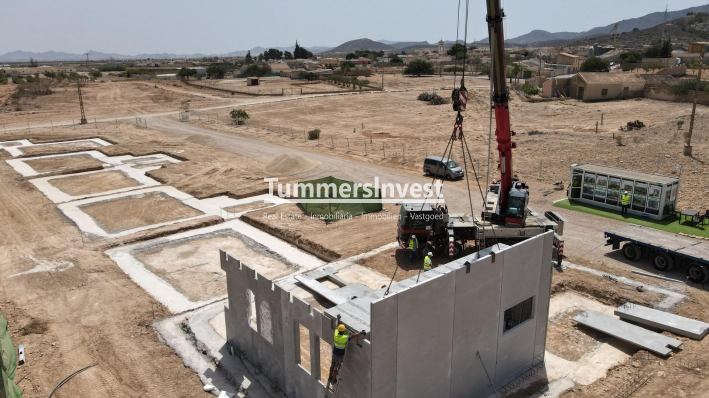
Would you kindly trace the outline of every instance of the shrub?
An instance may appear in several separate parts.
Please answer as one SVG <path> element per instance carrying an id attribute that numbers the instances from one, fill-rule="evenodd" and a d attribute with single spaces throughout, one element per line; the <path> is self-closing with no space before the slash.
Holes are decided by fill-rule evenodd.
<path id="1" fill-rule="evenodd" d="M 525 95 L 530 96 L 539 95 L 540 91 L 540 89 L 539 88 L 527 85 L 524 85 L 523 87 Z"/>
<path id="2" fill-rule="evenodd" d="M 308 131 L 308 139 L 311 140 L 315 140 L 319 139 L 321 132 L 321 130 L 319 129 L 316 129 Z"/>
<path id="3" fill-rule="evenodd" d="M 410 62 L 406 67 L 404 71 L 404 75 L 414 75 L 418 76 L 425 75 L 430 75 L 434 74 L 434 68 L 433 63 L 421 59 L 419 60 L 415 60 Z"/>
<path id="4" fill-rule="evenodd" d="M 427 102 L 432 100 L 437 94 L 433 93 L 425 92 L 421 92 L 423 93 L 420 93 L 417 99 L 420 101 L 425 101 Z"/>
<path id="5" fill-rule="evenodd" d="M 447 104 L 448 102 L 448 100 L 436 94 L 433 95 L 433 96 L 428 102 L 429 105 L 440 105 Z"/>
<path id="6" fill-rule="evenodd" d="M 246 119 L 249 119 L 250 117 L 246 111 L 240 109 L 238 110 L 235 109 L 230 112 L 230 116 L 236 125 L 239 125 L 244 123 Z"/>

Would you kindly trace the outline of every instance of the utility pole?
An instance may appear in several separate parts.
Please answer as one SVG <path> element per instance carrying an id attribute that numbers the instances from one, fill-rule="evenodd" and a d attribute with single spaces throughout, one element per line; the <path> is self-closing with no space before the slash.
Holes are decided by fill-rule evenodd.
<path id="1" fill-rule="evenodd" d="M 686 137 L 685 144 L 683 152 L 684 156 L 692 156 L 692 148 L 691 143 L 695 118 L 696 109 L 698 93 L 700 89 L 701 85 L 701 80 L 703 65 L 703 59 L 705 52 L 705 47 L 702 47 L 700 54 L 700 62 L 696 86 L 693 97 L 693 104 L 690 122 L 689 130 Z"/>
<path id="2" fill-rule="evenodd" d="M 81 115 L 81 119 L 80 124 L 84 125 L 87 124 L 87 120 L 85 116 L 85 114 L 82 95 L 81 90 L 81 84 L 79 79 L 77 79 L 78 94 L 79 98 L 80 107 Z"/>

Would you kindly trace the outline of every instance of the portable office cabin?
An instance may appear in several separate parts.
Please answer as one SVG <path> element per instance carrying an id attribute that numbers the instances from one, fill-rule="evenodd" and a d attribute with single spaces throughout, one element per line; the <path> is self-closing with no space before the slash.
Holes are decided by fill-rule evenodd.
<path id="1" fill-rule="evenodd" d="M 631 198 L 628 213 L 659 220 L 671 215 L 677 204 L 679 187 L 679 179 L 672 177 L 626 170 L 618 168 L 586 164 L 573 164 L 571 168 L 571 184 L 567 193 L 569 200 L 595 205 L 621 211 L 621 196 L 624 191 L 628 192 Z"/>

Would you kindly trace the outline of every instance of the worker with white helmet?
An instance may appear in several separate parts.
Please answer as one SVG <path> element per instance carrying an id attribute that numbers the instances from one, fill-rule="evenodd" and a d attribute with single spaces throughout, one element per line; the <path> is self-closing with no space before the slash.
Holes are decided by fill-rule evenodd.
<path id="1" fill-rule="evenodd" d="M 340 324 L 334 332 L 334 343 L 332 355 L 332 359 L 328 381 L 328 384 L 337 384 L 337 374 L 344 360 L 347 344 L 351 339 L 356 338 L 360 335 L 366 335 L 365 331 L 351 335 L 347 334 L 345 325 Z"/>
<path id="2" fill-rule="evenodd" d="M 410 261 L 410 265 L 413 265 L 416 258 L 416 254 L 418 249 L 418 241 L 415 234 L 412 234 L 409 239 L 407 243 L 407 250 L 409 251 Z"/>
<path id="3" fill-rule="evenodd" d="M 630 196 L 627 190 L 625 191 L 624 191 L 621 197 L 621 215 L 623 216 L 627 216 L 627 213 L 630 201 Z"/>
<path id="4" fill-rule="evenodd" d="M 430 271 L 432 268 L 432 263 L 431 258 L 433 255 L 433 253 L 429 251 L 424 259 L 424 261 L 423 265 L 424 271 Z"/>

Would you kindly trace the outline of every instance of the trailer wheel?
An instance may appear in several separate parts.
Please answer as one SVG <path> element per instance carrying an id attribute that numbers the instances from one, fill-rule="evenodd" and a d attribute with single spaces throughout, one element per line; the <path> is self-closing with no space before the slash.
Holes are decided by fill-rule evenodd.
<path id="1" fill-rule="evenodd" d="M 673 259 L 670 255 L 660 252 L 654 254 L 652 261 L 654 268 L 659 271 L 668 272 L 672 269 L 674 265 Z"/>
<path id="2" fill-rule="evenodd" d="M 628 242 L 622 247 L 622 252 L 625 258 L 630 261 L 636 261 L 640 259 L 642 254 L 640 247 L 636 244 L 632 242 Z"/>
<path id="3" fill-rule="evenodd" d="M 687 266 L 686 271 L 686 276 L 691 282 L 700 284 L 705 282 L 709 277 L 709 270 L 706 266 L 696 263 L 692 263 Z"/>

